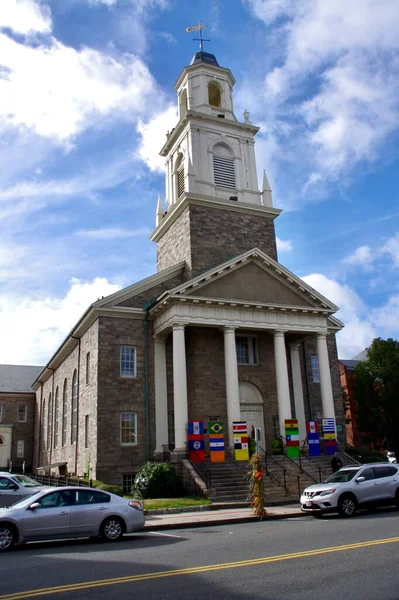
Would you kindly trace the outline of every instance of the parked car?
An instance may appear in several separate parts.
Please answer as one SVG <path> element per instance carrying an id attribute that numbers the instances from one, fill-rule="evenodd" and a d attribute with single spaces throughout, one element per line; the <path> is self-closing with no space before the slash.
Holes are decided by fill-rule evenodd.
<path id="1" fill-rule="evenodd" d="M 300 499 L 302 511 L 312 514 L 317 517 L 329 512 L 337 512 L 343 517 L 353 517 L 358 507 L 364 506 L 374 507 L 378 505 L 395 505 L 399 510 L 399 466 L 387 462 L 343 467 L 327 478 L 325 482 L 309 486 L 303 492 Z"/>
<path id="2" fill-rule="evenodd" d="M 47 486 L 41 484 L 35 480 L 22 474 L 14 474 L 7 472 L 0 472 L 0 507 L 8 506 L 20 500 L 25 497 L 50 488 Z"/>
<path id="3" fill-rule="evenodd" d="M 0 509 L 0 552 L 8 550 L 16 543 L 24 543 L 30 541 L 83 537 L 100 537 L 106 541 L 116 541 L 122 538 L 124 533 L 131 533 L 142 529 L 145 521 L 143 509 L 141 502 L 137 500 L 127 500 L 111 493 L 90 488 L 76 487 L 60 487 L 38 492 L 6 508 Z"/>

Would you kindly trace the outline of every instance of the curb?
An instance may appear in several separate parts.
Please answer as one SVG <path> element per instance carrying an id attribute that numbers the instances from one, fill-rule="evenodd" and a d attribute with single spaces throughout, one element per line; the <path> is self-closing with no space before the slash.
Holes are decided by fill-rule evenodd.
<path id="1" fill-rule="evenodd" d="M 301 517 L 307 516 L 307 514 L 300 511 L 295 513 L 287 514 L 283 514 L 279 513 L 275 514 L 267 514 L 264 518 L 260 519 L 255 516 L 249 516 L 233 518 L 229 517 L 225 519 L 215 519 L 203 521 L 186 521 L 182 523 L 160 523 L 153 526 L 149 524 L 145 524 L 143 531 L 160 530 L 193 528 L 208 527 L 218 525 L 228 525 L 238 523 L 251 523 L 256 522 L 260 523 L 273 520 L 278 520 Z"/>

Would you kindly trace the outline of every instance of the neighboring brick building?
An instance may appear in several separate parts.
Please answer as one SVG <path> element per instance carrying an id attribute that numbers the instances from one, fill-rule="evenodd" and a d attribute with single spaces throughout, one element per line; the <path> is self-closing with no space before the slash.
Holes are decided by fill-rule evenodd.
<path id="1" fill-rule="evenodd" d="M 35 394 L 32 386 L 34 381 L 44 367 L 38 366 L 0 365 L 0 471 L 6 469 L 22 470 L 24 463 L 27 471 L 32 470 L 35 400 Z"/>
<path id="2" fill-rule="evenodd" d="M 91 305 L 36 379 L 35 467 L 84 475 L 128 486 L 139 465 L 171 446 L 177 461 L 185 452 L 187 419 L 222 418 L 232 446 L 231 421 L 243 419 L 262 429 L 262 444 L 270 449 L 273 438 L 284 432 L 284 419 L 298 417 L 301 439 L 305 438 L 305 419 L 335 416 L 342 432 L 344 417 L 334 333 L 343 327 L 333 315 L 338 308 L 277 262 L 274 220 L 282 212 L 272 206 L 272 193 L 265 175 L 262 192 L 258 189 L 253 138 L 258 131 L 245 112 L 243 123 L 234 116 L 232 93 L 234 78 L 229 70 L 219 67 L 214 56 L 200 51 L 183 71 L 176 85 L 181 116 L 161 151 L 166 163 L 166 211 L 158 200 L 156 227 L 151 239 L 157 243 L 158 273 Z"/>

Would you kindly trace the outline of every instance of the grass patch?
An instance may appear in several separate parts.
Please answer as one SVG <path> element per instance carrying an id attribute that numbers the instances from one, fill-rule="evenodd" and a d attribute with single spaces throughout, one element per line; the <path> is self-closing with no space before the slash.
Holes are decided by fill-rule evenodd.
<path id="1" fill-rule="evenodd" d="M 195 496 L 189 497 L 175 498 L 170 498 L 148 499 L 144 500 L 144 506 L 145 510 L 153 510 L 169 508 L 183 508 L 193 506 L 208 505 L 212 503 L 209 499 L 201 497 Z"/>

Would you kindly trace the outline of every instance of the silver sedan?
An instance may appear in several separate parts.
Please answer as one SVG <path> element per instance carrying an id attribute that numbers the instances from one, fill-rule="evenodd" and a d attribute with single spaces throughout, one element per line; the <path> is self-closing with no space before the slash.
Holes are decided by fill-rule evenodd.
<path id="1" fill-rule="evenodd" d="M 131 533 L 143 529 L 145 520 L 143 510 L 140 500 L 128 500 L 107 492 L 90 488 L 74 487 L 61 487 L 55 489 L 39 492 L 18 502 L 7 508 L 0 509 L 0 552 L 8 550 L 16 543 L 24 543 L 30 541 L 83 537 L 100 537 L 106 541 L 116 541 L 122 538 L 124 533 Z"/>

